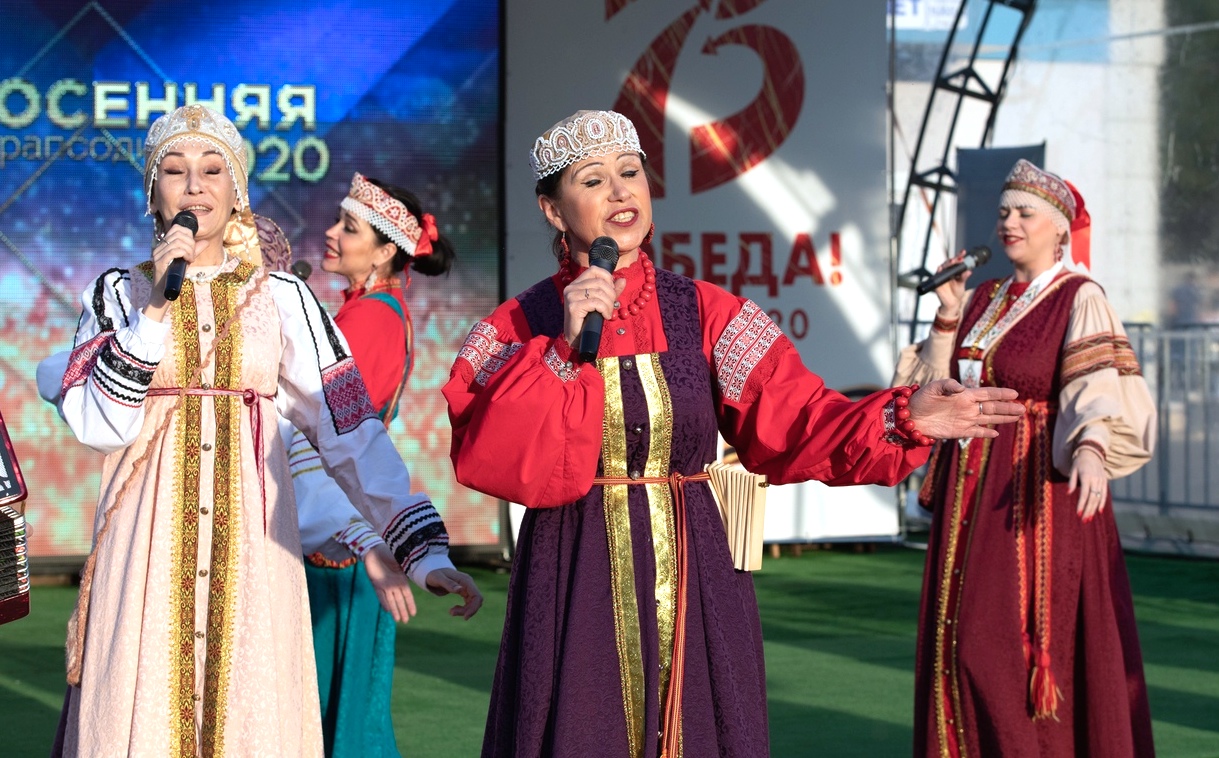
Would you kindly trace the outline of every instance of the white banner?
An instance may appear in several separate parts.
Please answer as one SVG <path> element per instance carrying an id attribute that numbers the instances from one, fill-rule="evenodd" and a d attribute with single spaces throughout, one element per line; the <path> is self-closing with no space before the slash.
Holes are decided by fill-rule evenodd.
<path id="1" fill-rule="evenodd" d="M 889 0 L 892 7 L 894 21 L 898 30 L 937 31 L 951 30 L 960 6 L 960 0 Z M 963 13 L 960 26 L 964 28 L 968 22 L 967 15 Z"/>
<path id="2" fill-rule="evenodd" d="M 557 264 L 549 251 L 550 233 L 537 207 L 527 157 L 534 140 L 551 125 L 579 109 L 615 109 L 633 119 L 657 182 L 654 187 L 654 257 L 660 267 L 717 284 L 757 301 L 795 342 L 806 364 L 836 388 L 887 384 L 892 371 L 886 166 L 886 89 L 888 61 L 885 3 L 788 0 L 507 0 L 505 165 L 508 296 L 512 296 L 553 272 Z"/>

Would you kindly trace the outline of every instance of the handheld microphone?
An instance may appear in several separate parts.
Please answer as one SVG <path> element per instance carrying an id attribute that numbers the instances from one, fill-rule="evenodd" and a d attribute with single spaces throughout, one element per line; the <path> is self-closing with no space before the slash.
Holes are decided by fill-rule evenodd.
<path id="1" fill-rule="evenodd" d="M 985 245 L 974 248 L 964 255 L 962 260 L 934 274 L 917 285 L 916 290 L 920 296 L 932 291 L 963 273 L 987 262 L 991 256 L 991 250 Z"/>
<path id="2" fill-rule="evenodd" d="M 166 300 L 173 301 L 179 297 L 185 278 L 187 263 L 183 258 L 175 258 L 171 263 L 166 273 L 164 293 Z M 198 230 L 198 223 L 197 218 L 193 212 L 185 210 L 178 213 L 174 218 L 171 225 L 180 225 L 190 230 L 193 236 Z"/>
<path id="3" fill-rule="evenodd" d="M 302 259 L 298 259 L 291 264 L 290 271 L 301 280 L 304 281 L 308 279 L 312 272 L 312 265 L 307 261 Z"/>
<path id="4" fill-rule="evenodd" d="M 579 337 L 578 352 L 580 359 L 585 362 L 594 361 L 597 357 L 604 319 L 601 313 L 595 311 L 587 314 Z M 612 273 L 616 267 L 619 257 L 619 250 L 615 241 L 607 235 L 594 239 L 589 252 L 589 265 L 597 267 Z"/>

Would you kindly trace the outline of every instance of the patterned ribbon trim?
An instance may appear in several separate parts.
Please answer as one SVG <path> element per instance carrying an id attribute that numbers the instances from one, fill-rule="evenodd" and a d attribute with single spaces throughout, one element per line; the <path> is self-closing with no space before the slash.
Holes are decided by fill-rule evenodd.
<path id="1" fill-rule="evenodd" d="M 673 494 L 675 511 L 676 553 L 678 566 L 677 589 L 677 601 L 669 691 L 665 707 L 664 726 L 661 741 L 661 758 L 671 758 L 678 754 L 681 736 L 681 715 L 684 672 L 684 658 L 687 603 L 686 599 L 688 574 L 687 539 L 685 519 L 684 485 L 688 482 L 710 481 L 710 476 L 706 471 L 686 476 L 679 472 L 672 472 L 666 477 L 655 476 L 627 477 L 594 477 L 593 485 L 628 485 L 667 484 Z"/>
<path id="2" fill-rule="evenodd" d="M 1013 459 L 1013 527 L 1016 543 L 1016 558 L 1018 566 L 1019 602 L 1024 653 L 1029 670 L 1029 700 L 1034 720 L 1057 718 L 1056 711 L 1062 697 L 1051 668 L 1050 646 L 1051 642 L 1052 511 L 1050 418 L 1057 408 L 1049 402 L 1025 400 L 1026 412 L 1017 423 Z M 1032 518 L 1033 536 L 1033 585 L 1032 589 L 1033 631 L 1030 639 L 1028 616 L 1030 604 L 1025 531 L 1026 518 Z M 1027 514 L 1025 504 L 1032 494 L 1032 509 Z"/>
<path id="3" fill-rule="evenodd" d="M 971 346 L 985 354 L 996 340 L 1005 333 L 1008 329 L 1034 301 L 1040 292 L 1048 286 L 1063 268 L 1063 264 L 1059 262 L 1033 280 L 1025 291 L 1000 318 L 999 311 L 1005 304 L 1008 290 L 1013 281 L 1012 276 L 1005 279 L 983 314 L 975 323 L 961 344 L 965 347 Z"/>
<path id="4" fill-rule="evenodd" d="M 263 451 L 262 432 L 263 425 L 261 404 L 257 400 L 273 400 L 275 396 L 261 394 L 253 389 L 235 390 L 211 388 L 207 389 L 197 388 L 178 388 L 149 389 L 148 396 L 172 396 L 183 395 L 206 396 L 232 396 L 241 397 L 245 405 L 250 407 L 251 411 L 250 419 L 253 438 L 254 454 L 258 468 L 258 475 L 262 504 L 264 536 L 267 532 L 266 496 L 265 483 L 265 463 Z"/>

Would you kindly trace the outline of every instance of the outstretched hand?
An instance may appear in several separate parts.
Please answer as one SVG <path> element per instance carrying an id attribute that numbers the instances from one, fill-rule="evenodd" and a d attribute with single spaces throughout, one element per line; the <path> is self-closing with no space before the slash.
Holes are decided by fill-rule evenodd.
<path id="1" fill-rule="evenodd" d="M 452 594 L 460 595 L 464 600 L 463 604 L 452 607 L 449 612 L 451 616 L 459 616 L 467 620 L 477 613 L 483 602 L 483 598 L 472 577 L 454 569 L 445 568 L 433 570 L 426 575 L 426 584 L 428 589 L 437 595 Z"/>
<path id="2" fill-rule="evenodd" d="M 370 548 L 363 557 L 365 569 L 383 608 L 392 615 L 397 623 L 407 623 L 416 612 L 416 605 L 406 576 L 386 545 L 382 543 Z"/>
<path id="3" fill-rule="evenodd" d="M 938 379 L 922 387 L 910 397 L 908 408 L 918 431 L 932 439 L 947 439 L 985 437 L 998 437 L 998 431 L 990 427 L 994 425 L 1015 422 L 1024 412 L 1024 405 L 1014 402 L 1018 395 L 1014 389 L 987 387 L 968 389 L 953 379 Z"/>

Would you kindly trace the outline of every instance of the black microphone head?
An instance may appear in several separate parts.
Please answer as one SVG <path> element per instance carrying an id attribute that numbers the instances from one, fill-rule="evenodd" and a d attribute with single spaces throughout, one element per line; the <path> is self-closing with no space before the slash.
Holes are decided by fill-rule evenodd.
<path id="1" fill-rule="evenodd" d="M 308 279 L 312 272 L 312 265 L 307 261 L 302 259 L 298 259 L 291 264 L 290 269 L 293 274 L 303 281 Z"/>
<path id="2" fill-rule="evenodd" d="M 589 251 L 589 265 L 598 267 L 611 272 L 615 270 L 619 257 L 619 250 L 616 242 L 611 237 L 601 236 L 594 240 Z"/>
<path id="3" fill-rule="evenodd" d="M 991 258 L 992 252 L 988 246 L 981 245 L 974 248 L 969 252 L 977 261 L 976 265 L 981 265 L 986 263 Z"/>
<path id="4" fill-rule="evenodd" d="M 198 230 L 198 223 L 197 218 L 194 213 L 188 210 L 182 210 L 173 218 L 172 225 L 179 225 L 188 228 L 194 235 Z"/>

